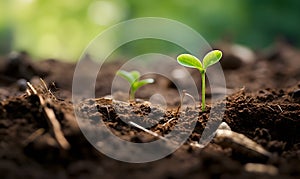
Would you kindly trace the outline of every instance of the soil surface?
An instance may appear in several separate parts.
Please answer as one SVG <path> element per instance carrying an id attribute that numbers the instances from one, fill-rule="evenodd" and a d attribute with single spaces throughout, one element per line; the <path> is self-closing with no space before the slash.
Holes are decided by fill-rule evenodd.
<path id="1" fill-rule="evenodd" d="M 223 51 L 224 55 L 221 63 L 226 78 L 227 90 L 226 98 L 212 104 L 208 104 L 205 112 L 201 112 L 199 103 L 179 111 L 180 99 L 176 88 L 172 82 L 162 76 L 154 76 L 156 82 L 140 89 L 137 93 L 137 98 L 149 99 L 159 84 L 161 94 L 167 99 L 168 108 L 152 104 L 147 101 L 140 100 L 135 102 L 112 100 L 106 96 L 111 94 L 111 84 L 116 72 L 124 62 L 120 61 L 105 63 L 98 76 L 95 91 L 97 99 L 86 99 L 74 106 L 71 101 L 73 72 L 76 64 L 67 63 L 52 59 L 34 62 L 26 52 L 13 53 L 0 59 L 0 178 L 185 178 L 300 178 L 300 50 L 281 42 L 270 48 L 252 54 L 246 53 L 241 56 L 232 48 L 233 44 L 219 44 L 215 46 Z M 88 124 L 93 124 L 85 126 L 85 131 L 93 131 L 97 127 L 104 127 L 123 140 L 135 143 L 144 143 L 156 141 L 161 139 L 165 140 L 165 145 L 157 150 L 166 150 L 183 135 L 188 135 L 187 140 L 173 153 L 162 159 L 146 163 L 129 163 L 117 161 L 97 151 L 84 136 L 75 117 L 75 113 Z M 204 130 L 213 126 L 207 125 L 209 121 L 226 122 L 231 129 L 218 129 L 212 141 L 203 148 L 198 143 Z M 224 116 L 220 119 L 210 112 L 214 106 L 225 106 Z M 129 155 L 122 152 L 122 146 L 113 146 L 109 150 L 117 153 L 121 156 Z M 200 79 L 197 71 L 190 70 L 200 90 Z M 174 129 L 178 131 L 178 136 L 169 141 L 167 136 Z M 196 125 L 192 131 L 186 130 L 188 125 Z M 211 95 L 208 90 L 208 102 Z M 27 85 L 25 81 L 29 81 L 31 85 Z M 161 116 L 156 118 L 150 115 Z M 138 153 L 142 151 L 131 151 Z"/>

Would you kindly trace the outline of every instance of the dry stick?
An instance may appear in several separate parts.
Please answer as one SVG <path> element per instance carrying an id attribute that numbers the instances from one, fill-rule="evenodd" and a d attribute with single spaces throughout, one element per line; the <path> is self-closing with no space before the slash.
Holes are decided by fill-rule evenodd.
<path id="1" fill-rule="evenodd" d="M 170 119 L 168 121 L 162 125 L 163 126 L 167 125 L 169 123 L 175 119 L 177 118 L 174 117 Z"/>
<path id="2" fill-rule="evenodd" d="M 269 151 L 265 150 L 262 146 L 256 143 L 256 142 L 242 134 L 232 131 L 231 130 L 229 126 L 226 123 L 222 122 L 216 131 L 213 135 L 214 135 L 213 142 L 225 148 L 229 147 L 241 153 L 247 154 L 251 154 L 257 156 L 272 157 L 272 155 Z M 201 149 L 205 147 L 205 145 L 200 144 L 196 142 L 197 143 L 190 143 L 190 145 Z"/>
<path id="3" fill-rule="evenodd" d="M 39 78 L 40 82 L 41 82 L 44 89 L 48 90 L 48 88 L 45 82 L 42 78 Z"/>
<path id="4" fill-rule="evenodd" d="M 256 142 L 242 134 L 230 130 L 222 129 L 218 129 L 214 138 L 214 142 L 221 146 L 226 147 L 230 146 L 231 148 L 236 150 L 240 152 L 248 151 L 248 153 L 250 152 L 253 154 L 260 155 L 268 157 L 271 157 L 271 153 L 266 150 L 260 145 L 256 143 Z"/>
<path id="5" fill-rule="evenodd" d="M 40 85 L 42 89 L 43 89 L 48 92 L 54 97 L 55 97 L 51 91 L 49 89 L 45 82 L 42 78 L 39 78 L 41 83 L 41 85 Z"/>
<path id="6" fill-rule="evenodd" d="M 169 141 L 169 140 L 161 136 L 156 133 L 141 126 L 131 121 L 128 122 L 128 123 L 133 126 L 144 131 L 145 132 L 150 134 L 156 137 L 165 141 Z"/>
<path id="7" fill-rule="evenodd" d="M 26 145 L 30 143 L 42 135 L 45 131 L 45 129 L 41 128 L 38 129 L 29 136 L 23 143 Z"/>
<path id="8" fill-rule="evenodd" d="M 39 95 L 38 96 L 37 92 L 33 86 L 28 82 L 27 83 L 27 84 L 30 90 L 29 91 L 38 97 L 40 104 L 42 107 L 43 112 L 47 120 L 49 126 L 51 130 L 54 135 L 54 137 L 61 148 L 65 150 L 70 148 L 70 145 L 64 136 L 63 131 L 62 133 L 60 124 L 57 119 L 54 112 L 51 108 L 47 107 L 46 103 L 43 98 Z"/>
<path id="9" fill-rule="evenodd" d="M 27 86 L 28 84 L 30 94 L 29 95 L 33 94 L 32 93 L 36 95 L 37 95 L 37 92 L 30 82 L 27 82 Z"/>
<path id="10" fill-rule="evenodd" d="M 26 92 L 29 97 L 31 94 L 31 92 L 27 87 Z"/>
<path id="11" fill-rule="evenodd" d="M 267 107 L 273 111 L 275 111 L 272 107 L 268 106 Z"/>
<path id="12" fill-rule="evenodd" d="M 65 150 L 70 148 L 70 145 L 64 136 L 63 132 L 62 132 L 60 124 L 57 119 L 54 112 L 51 108 L 46 107 L 45 102 L 40 98 L 41 103 L 43 107 L 43 110 L 48 122 L 49 126 L 50 126 L 55 137 L 55 138 L 60 146 L 61 148 L 65 149 Z M 44 103 L 43 105 L 42 102 Z"/>
<path id="13" fill-rule="evenodd" d="M 282 107 L 281 109 L 280 105 L 277 105 L 277 106 L 281 112 L 283 112 Z"/>

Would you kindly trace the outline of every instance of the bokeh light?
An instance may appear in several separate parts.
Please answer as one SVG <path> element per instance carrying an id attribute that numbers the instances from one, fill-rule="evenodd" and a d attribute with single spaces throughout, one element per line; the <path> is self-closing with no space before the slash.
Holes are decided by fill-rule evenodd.
<path id="1" fill-rule="evenodd" d="M 277 1 L 267 0 L 263 1 L 253 0 L 230 0 L 226 1 L 220 0 L 201 0 L 203 1 L 191 0 L 184 1 L 178 0 L 153 0 L 149 1 L 131 0 L 80 0 L 76 1 L 70 0 L 53 0 L 49 1 L 37 0 L 2 0 L 0 3 L 0 55 L 6 54 L 13 50 L 26 50 L 37 59 L 54 58 L 73 61 L 77 59 L 88 43 L 102 31 L 108 27 L 124 20 L 141 17 L 161 17 L 173 19 L 189 25 L 200 33 L 211 43 L 218 41 L 225 38 L 241 44 L 249 46 L 255 49 L 259 49 L 267 47 L 274 42 L 277 37 L 284 37 L 299 46 L 300 42 L 300 34 L 299 36 L 300 25 L 298 21 L 300 17 L 300 12 L 297 7 L 300 7 L 300 1 L 290 0 L 281 0 Z M 138 47 L 126 48 L 127 53 L 133 50 L 142 51 L 149 47 L 140 44 Z M 154 43 L 158 48 L 165 44 Z"/>

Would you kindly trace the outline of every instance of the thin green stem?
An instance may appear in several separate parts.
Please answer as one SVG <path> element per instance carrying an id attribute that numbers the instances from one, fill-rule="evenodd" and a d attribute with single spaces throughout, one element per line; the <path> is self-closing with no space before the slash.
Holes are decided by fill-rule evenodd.
<path id="1" fill-rule="evenodd" d="M 199 72 L 201 73 L 202 83 L 202 112 L 206 111 L 205 110 L 205 71 L 203 72 Z"/>
<path id="2" fill-rule="evenodd" d="M 131 88 L 129 92 L 129 101 L 135 101 L 135 90 L 134 90 Z"/>

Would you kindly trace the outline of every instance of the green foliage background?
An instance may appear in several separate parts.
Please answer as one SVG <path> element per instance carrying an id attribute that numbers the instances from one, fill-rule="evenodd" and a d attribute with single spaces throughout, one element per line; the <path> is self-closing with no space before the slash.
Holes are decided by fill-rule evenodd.
<path id="1" fill-rule="evenodd" d="M 287 37 L 298 45 L 300 44 L 300 13 L 299 9 L 300 5 L 300 1 L 296 0 L 194 0 L 100 0 L 98 1 L 90 0 L 0 0 L 0 53 L 5 54 L 12 50 L 25 50 L 37 58 L 57 58 L 67 60 L 77 60 L 79 56 L 89 42 L 99 33 L 110 26 L 124 20 L 140 17 L 163 17 L 177 20 L 190 26 L 199 32 L 206 39 L 211 43 L 224 37 L 233 39 L 234 41 L 251 47 L 257 49 L 269 46 L 277 37 L 282 36 Z M 123 52 L 129 53 L 141 53 L 147 51 L 150 45 L 154 50 L 164 49 L 171 52 L 173 48 L 169 47 L 165 43 L 152 41 L 148 41 L 144 43 L 134 42 L 130 45 L 125 46 Z"/>

